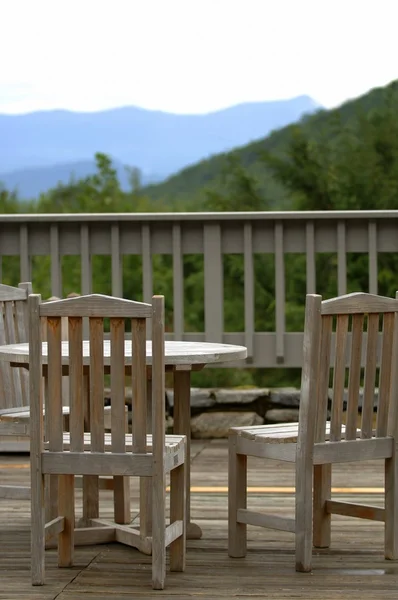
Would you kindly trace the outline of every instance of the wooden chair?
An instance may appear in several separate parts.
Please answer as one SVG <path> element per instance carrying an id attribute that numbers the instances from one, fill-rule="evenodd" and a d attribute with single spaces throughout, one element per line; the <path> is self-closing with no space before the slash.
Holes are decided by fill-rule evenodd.
<path id="1" fill-rule="evenodd" d="M 29 389 L 28 370 L 13 368 L 8 363 L 0 362 L 0 452 L 29 451 L 29 427 L 25 416 L 29 399 Z M 27 299 L 32 289 L 31 283 L 21 283 L 16 287 L 0 284 L 0 344 L 3 345 L 28 341 L 28 326 Z M 27 487 L 18 486 L 0 485 L 0 498 L 13 498 L 18 499 L 29 498 L 30 491 Z"/>
<path id="2" fill-rule="evenodd" d="M 331 513 L 385 522 L 385 559 L 398 560 L 398 380 L 398 300 L 362 293 L 355 293 L 323 301 L 320 295 L 307 295 L 306 302 L 300 410 L 298 424 L 233 428 L 229 433 L 229 555 L 233 557 L 245 557 L 247 524 L 296 533 L 296 571 L 311 571 L 312 546 L 326 548 L 330 546 Z M 247 455 L 295 463 L 296 474 L 295 519 L 258 513 L 247 509 Z M 331 464 L 336 463 L 363 461 L 379 459 L 385 462 L 385 509 L 331 500 Z M 343 400 L 348 370 L 348 393 L 346 426 L 342 426 Z M 333 373 L 333 390 L 330 422 L 327 422 L 330 369 Z M 360 431 L 357 427 L 360 387 L 363 382 L 364 388 Z M 375 389 L 379 388 L 376 429 L 372 429 Z M 379 322 L 384 323 L 379 333 Z"/>
<path id="3" fill-rule="evenodd" d="M 152 581 L 154 589 L 164 589 L 166 546 L 170 545 L 170 570 L 181 571 L 185 569 L 185 436 L 165 436 L 164 297 L 154 296 L 152 305 L 100 295 L 90 295 L 41 304 L 39 295 L 31 295 L 29 299 L 31 447 L 31 560 L 33 585 L 42 585 L 44 581 L 45 538 L 58 534 L 58 563 L 62 568 L 73 564 L 74 543 L 92 543 L 116 541 L 135 547 L 152 556 Z M 94 517 L 86 528 L 75 528 L 74 481 L 77 474 L 92 477 L 94 486 L 98 476 L 111 475 L 122 483 L 127 475 L 152 479 L 152 536 L 147 535 L 145 527 L 138 530 Z M 70 434 L 63 429 L 61 383 L 62 377 L 61 318 L 67 316 L 69 325 Z M 103 353 L 104 319 L 110 319 L 111 362 L 110 367 L 112 401 L 111 406 L 111 436 L 104 433 L 103 391 L 104 387 L 104 358 Z M 49 412 L 52 425 L 47 444 L 43 443 L 42 354 L 42 339 L 40 319 L 47 318 Z M 146 435 L 146 321 L 152 318 L 152 380 L 153 436 Z M 45 524 L 43 483 L 45 474 L 58 476 L 58 516 Z M 133 436 L 125 434 L 125 376 L 132 376 L 134 407 Z M 84 433 L 83 374 L 89 377 L 90 433 Z M 125 318 L 131 323 L 134 361 L 127 366 L 124 356 Z M 83 361 L 82 350 L 83 317 L 89 320 L 90 360 Z M 166 473 L 171 477 L 170 525 L 166 526 L 165 509 Z M 115 484 L 115 494 L 119 487 Z"/>

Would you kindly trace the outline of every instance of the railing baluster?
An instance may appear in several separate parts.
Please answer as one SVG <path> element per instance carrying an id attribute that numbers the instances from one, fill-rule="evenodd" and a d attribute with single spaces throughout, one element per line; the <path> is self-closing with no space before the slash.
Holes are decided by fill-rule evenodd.
<path id="1" fill-rule="evenodd" d="M 283 226 L 281 222 L 275 222 L 275 273 L 276 319 L 276 363 L 283 363 L 285 354 L 284 349 L 285 319 L 285 270 L 284 259 L 283 236 Z"/>
<path id="2" fill-rule="evenodd" d="M 122 257 L 120 249 L 120 235 L 118 222 L 111 225 L 111 260 L 112 282 L 112 295 L 118 297 L 123 297 L 123 276 Z"/>
<path id="3" fill-rule="evenodd" d="M 143 302 L 151 302 L 153 291 L 152 257 L 151 252 L 150 230 L 149 225 L 146 224 L 142 226 L 142 264 L 143 286 Z"/>
<path id="4" fill-rule="evenodd" d="M 90 235 L 88 225 L 82 224 L 80 231 L 81 253 L 81 294 L 84 295 L 92 293 L 92 264 L 90 248 Z M 83 319 L 83 335 L 84 339 L 88 339 L 89 335 L 89 327 L 87 319 Z"/>
<path id="5" fill-rule="evenodd" d="M 150 228 L 148 224 L 144 224 L 141 229 L 142 241 L 142 266 L 143 288 L 143 302 L 151 302 L 153 293 L 153 277 L 152 258 L 151 249 Z M 146 336 L 149 340 L 151 336 L 151 326 L 148 320 L 146 327 Z"/>
<path id="6" fill-rule="evenodd" d="M 371 221 L 368 225 L 368 245 L 369 267 L 369 292 L 373 294 L 378 294 L 378 272 L 377 249 L 377 227 L 375 222 Z"/>
<path id="7" fill-rule="evenodd" d="M 221 247 L 221 237 L 220 224 L 204 224 L 204 306 L 205 328 L 205 340 L 211 342 L 223 342 L 224 319 L 223 302 L 223 269 Z"/>
<path id="8" fill-rule="evenodd" d="M 338 291 L 338 295 L 343 295 L 347 293 L 347 273 L 346 258 L 347 260 L 346 251 L 346 230 L 344 221 L 339 221 L 337 227 L 337 252 L 338 270 L 337 277 Z"/>
<path id="9" fill-rule="evenodd" d="M 90 248 L 89 231 L 88 225 L 82 224 L 80 231 L 81 253 L 81 291 L 82 295 L 90 294 L 92 289 L 92 268 Z"/>
<path id="10" fill-rule="evenodd" d="M 253 256 L 252 233 L 252 227 L 251 223 L 244 223 L 244 300 L 245 322 L 245 344 L 247 348 L 249 360 L 253 358 L 253 339 L 255 328 L 255 294 L 254 279 Z"/>
<path id="11" fill-rule="evenodd" d="M 51 292 L 52 296 L 62 297 L 62 272 L 60 255 L 59 246 L 59 232 L 58 225 L 52 224 L 50 228 L 50 246 L 51 274 Z"/>
<path id="12" fill-rule="evenodd" d="M 307 294 L 311 294 L 316 293 L 316 272 L 315 249 L 315 245 L 314 222 L 310 221 L 306 223 L 306 288 Z"/>
<path id="13" fill-rule="evenodd" d="M 31 277 L 31 268 L 29 252 L 28 239 L 28 228 L 26 224 L 22 224 L 20 228 L 20 281 L 25 282 L 30 281 Z"/>
<path id="14" fill-rule="evenodd" d="M 183 260 L 181 242 L 181 227 L 178 223 L 173 225 L 172 233 L 173 279 L 173 320 L 174 340 L 181 340 L 183 335 L 184 327 L 184 306 L 183 265 Z"/>

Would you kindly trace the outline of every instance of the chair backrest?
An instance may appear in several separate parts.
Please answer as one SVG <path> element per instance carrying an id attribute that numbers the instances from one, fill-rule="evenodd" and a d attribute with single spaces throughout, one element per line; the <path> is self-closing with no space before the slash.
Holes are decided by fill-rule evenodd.
<path id="1" fill-rule="evenodd" d="M 146 437 L 147 400 L 146 395 L 146 320 L 152 318 L 152 359 L 153 453 L 162 465 L 165 433 L 165 409 L 164 405 L 165 385 L 164 344 L 164 297 L 154 296 L 152 305 L 108 296 L 94 294 L 42 303 L 39 295 L 31 295 L 29 299 L 31 426 L 31 434 L 38 442 L 43 439 L 42 398 L 41 382 L 42 364 L 42 318 L 47 320 L 48 387 L 49 403 L 47 408 L 51 426 L 48 449 L 59 452 L 63 450 L 62 387 L 62 364 L 69 363 L 70 451 L 82 453 L 84 446 L 84 419 L 88 405 L 90 415 L 91 451 L 104 453 L 104 372 L 110 370 L 111 402 L 111 452 L 125 453 L 125 378 L 131 376 L 134 406 L 133 433 L 133 452 L 142 454 L 147 452 Z M 104 320 L 110 328 L 110 369 L 104 363 Z M 62 320 L 66 316 L 68 321 L 69 342 L 62 341 Z M 88 320 L 89 341 L 83 342 L 83 318 Z M 125 359 L 125 343 L 132 345 L 132 358 Z M 85 395 L 85 384 L 89 380 L 89 390 Z"/>
<path id="2" fill-rule="evenodd" d="M 328 439 L 332 441 L 364 439 L 397 435 L 398 399 L 398 300 L 366 293 L 354 293 L 323 301 L 320 295 L 307 295 L 304 338 L 299 437 L 303 445 L 324 442 L 329 414 L 330 418 Z M 373 428 L 375 401 L 375 391 L 378 387 L 378 395 L 376 424 Z M 345 414 L 345 427 L 343 430 L 343 410 Z M 330 389 L 331 393 L 331 408 L 329 412 Z M 359 424 L 359 411 L 362 418 Z"/>
<path id="3" fill-rule="evenodd" d="M 28 343 L 28 297 L 32 292 L 32 285 L 29 281 L 25 283 L 20 283 L 17 288 L 0 283 L 0 345 L 5 345 L 17 343 Z M 24 369 L 11 368 L 10 364 L 1 362 L 0 365 L 0 409 L 15 408 L 28 405 L 29 401 L 29 382 L 28 371 Z"/>

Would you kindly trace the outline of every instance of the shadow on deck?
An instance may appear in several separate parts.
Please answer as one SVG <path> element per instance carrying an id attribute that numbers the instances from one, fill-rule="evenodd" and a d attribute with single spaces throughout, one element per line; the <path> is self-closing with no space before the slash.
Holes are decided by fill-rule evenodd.
<path id="1" fill-rule="evenodd" d="M 147 598 L 198 598 L 205 600 L 220 598 L 293 598 L 325 600 L 359 597 L 363 599 L 397 599 L 398 579 L 398 563 L 383 560 L 383 524 L 336 516 L 332 520 L 332 546 L 330 550 L 314 550 L 313 570 L 311 574 L 296 573 L 294 569 L 294 536 L 287 533 L 248 527 L 249 549 L 246 559 L 230 559 L 227 554 L 227 448 L 225 440 L 193 443 L 192 494 L 192 518 L 203 527 L 203 539 L 197 541 L 189 540 L 187 544 L 187 567 L 185 573 L 167 573 L 166 590 L 154 592 L 151 588 L 151 560 L 134 549 L 117 544 L 77 548 L 75 566 L 71 569 L 58 569 L 54 549 L 46 552 L 46 586 L 33 588 L 30 583 L 29 502 L 0 500 L 0 599 L 57 600 Z M 249 465 L 249 505 L 267 508 L 277 514 L 286 515 L 293 512 L 294 473 L 291 466 L 273 461 L 253 461 Z M 383 476 L 381 463 L 368 462 L 360 465 L 336 465 L 333 477 L 334 494 L 341 500 L 348 500 L 354 496 L 358 502 L 383 505 Z M 0 460 L 0 477 L 6 483 L 29 483 L 28 456 L 2 456 Z M 102 491 L 101 513 L 110 518 L 112 514 L 112 492 Z M 132 479 L 133 501 L 137 501 L 137 483 Z"/>

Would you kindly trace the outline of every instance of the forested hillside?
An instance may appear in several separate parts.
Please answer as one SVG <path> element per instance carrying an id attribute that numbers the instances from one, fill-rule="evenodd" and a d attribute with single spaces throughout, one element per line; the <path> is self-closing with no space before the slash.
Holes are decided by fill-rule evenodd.
<path id="1" fill-rule="evenodd" d="M 206 204 L 208 190 L 225 190 L 225 183 L 231 173 L 231 161 L 244 167 L 262 201 L 264 208 L 279 209 L 295 209 L 296 194 L 283 178 L 275 172 L 275 163 L 270 156 L 285 157 L 294 154 L 296 160 L 304 162 L 321 151 L 323 165 L 338 161 L 338 156 L 346 158 L 352 153 L 356 160 L 376 155 L 380 150 L 374 137 L 382 133 L 383 124 L 390 143 L 396 149 L 398 142 L 394 138 L 396 127 L 395 123 L 398 116 L 398 81 L 394 81 L 388 86 L 376 89 L 333 110 L 321 110 L 298 123 L 275 131 L 264 139 L 240 148 L 232 153 L 220 154 L 186 169 L 162 183 L 146 187 L 144 191 L 150 197 L 180 206 L 189 206 L 190 210 L 202 210 Z M 370 149 L 367 145 L 372 144 L 372 139 L 377 145 Z M 391 122 L 392 128 L 388 134 Z"/>

